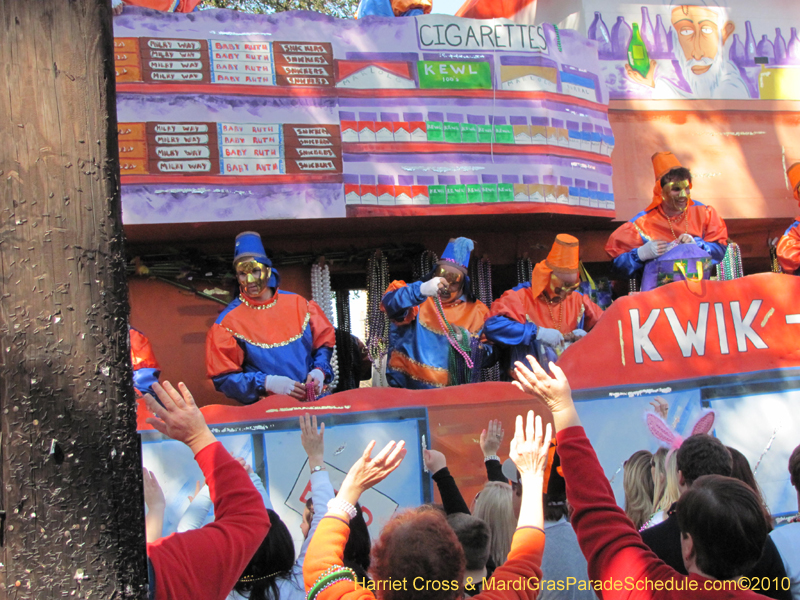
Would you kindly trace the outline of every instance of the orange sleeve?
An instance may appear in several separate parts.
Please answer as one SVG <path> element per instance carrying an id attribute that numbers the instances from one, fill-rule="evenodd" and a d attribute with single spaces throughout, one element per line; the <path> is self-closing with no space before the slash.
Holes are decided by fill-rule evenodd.
<path id="1" fill-rule="evenodd" d="M 160 369 L 148 338 L 136 329 L 130 328 L 131 362 L 134 370 L 145 368 Z"/>
<path id="2" fill-rule="evenodd" d="M 588 332 L 594 327 L 603 315 L 603 310 L 586 295 L 581 295 L 582 300 L 585 312 L 584 326 L 584 330 Z"/>
<path id="3" fill-rule="evenodd" d="M 305 589 L 307 594 L 325 571 L 331 567 L 343 565 L 343 553 L 350 533 L 349 524 L 339 517 L 325 515 L 319 523 L 309 544 L 303 565 L 303 573 Z M 375 596 L 370 591 L 351 581 L 343 581 L 330 586 L 317 595 L 315 600 L 375 600 Z"/>
<path id="4" fill-rule="evenodd" d="M 782 269 L 785 273 L 792 274 L 796 272 L 800 266 L 800 232 L 796 222 L 780 239 L 777 246 L 777 255 L 778 261 Z"/>
<path id="5" fill-rule="evenodd" d="M 244 352 L 232 335 L 219 324 L 214 323 L 208 333 L 206 341 L 206 362 L 207 374 L 209 378 L 228 373 L 240 371 L 244 360 Z"/>
<path id="6" fill-rule="evenodd" d="M 706 205 L 706 216 L 703 236 L 703 240 L 707 242 L 715 242 L 727 246 L 728 233 L 726 224 L 713 207 Z"/>
<path id="7" fill-rule="evenodd" d="M 497 316 L 502 316 L 521 323 L 527 323 L 526 311 L 522 300 L 523 290 L 516 290 L 512 289 L 506 291 L 500 298 L 493 302 L 488 314 L 487 319 Z"/>
<path id="8" fill-rule="evenodd" d="M 321 307 L 313 300 L 308 302 L 308 309 L 311 316 L 309 323 L 311 327 L 312 335 L 312 345 L 314 349 L 322 347 L 328 347 L 333 348 L 336 342 L 335 337 L 335 329 L 326 316 Z"/>
<path id="9" fill-rule="evenodd" d="M 609 238 L 605 247 L 606 252 L 612 259 L 643 245 L 642 239 L 633 223 L 627 222 L 615 230 Z"/>
<path id="10" fill-rule="evenodd" d="M 545 535 L 541 529 L 530 527 L 524 527 L 516 530 L 512 539 L 511 547 L 506 562 L 495 570 L 492 576 L 484 587 L 482 592 L 474 596 L 474 600 L 534 600 L 538 594 L 536 583 L 540 582 L 542 577 L 541 564 L 544 549 Z M 505 585 L 499 585 L 500 581 L 509 582 Z"/>

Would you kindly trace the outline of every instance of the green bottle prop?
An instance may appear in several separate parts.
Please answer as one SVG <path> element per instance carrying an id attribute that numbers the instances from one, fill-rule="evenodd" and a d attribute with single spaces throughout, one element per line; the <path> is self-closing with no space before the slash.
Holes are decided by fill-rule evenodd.
<path id="1" fill-rule="evenodd" d="M 650 67 L 650 61 L 646 46 L 640 34 L 638 23 L 633 23 L 633 30 L 631 40 L 628 49 L 628 63 L 630 67 L 640 73 L 643 77 L 647 77 Z"/>

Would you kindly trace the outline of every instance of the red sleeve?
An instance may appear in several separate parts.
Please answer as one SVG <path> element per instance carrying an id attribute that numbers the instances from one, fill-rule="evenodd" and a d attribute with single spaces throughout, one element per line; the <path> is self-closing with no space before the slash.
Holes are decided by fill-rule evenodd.
<path id="1" fill-rule="evenodd" d="M 798 231 L 800 228 L 795 224 L 787 233 L 780 238 L 777 248 L 777 255 L 778 261 L 782 269 L 785 273 L 792 274 L 796 272 L 800 266 L 800 235 Z"/>
<path id="2" fill-rule="evenodd" d="M 134 370 L 145 368 L 161 369 L 157 362 L 148 338 L 136 329 L 130 328 L 131 362 Z"/>
<path id="3" fill-rule="evenodd" d="M 484 587 L 482 592 L 474 596 L 474 600 L 532 600 L 538 595 L 537 586 L 542 577 L 541 564 L 545 541 L 545 535 L 542 530 L 532 527 L 525 527 L 516 530 L 512 539 L 511 549 L 505 563 L 496 569 Z M 508 581 L 509 585 L 499 585 L 499 581 Z M 519 585 L 523 582 L 527 585 Z"/>
<path id="4" fill-rule="evenodd" d="M 588 332 L 594 327 L 603 315 L 603 310 L 586 295 L 581 294 L 581 296 L 585 311 L 584 330 Z"/>
<path id="5" fill-rule="evenodd" d="M 225 599 L 267 534 L 270 524 L 263 501 L 244 469 L 225 449 L 220 442 L 216 442 L 201 450 L 195 458 L 205 477 L 215 509 L 215 521 L 199 529 L 170 535 L 147 546 L 147 553 L 152 563 L 155 574 L 156 600 L 190 599 L 195 600 L 221 600 Z"/>
<path id="6" fill-rule="evenodd" d="M 487 319 L 497 316 L 502 316 L 524 324 L 527 322 L 527 313 L 523 304 L 521 292 L 512 289 L 506 291 L 500 298 L 493 302 L 488 314 Z"/>
<path id="7" fill-rule="evenodd" d="M 706 216 L 704 228 L 703 240 L 707 242 L 715 242 L 727 246 L 728 233 L 726 224 L 713 207 L 706 205 Z"/>
<path id="8" fill-rule="evenodd" d="M 614 231 L 609 238 L 605 247 L 606 252 L 612 259 L 643 245 L 642 238 L 633 223 L 627 222 Z"/>
<path id="9" fill-rule="evenodd" d="M 206 344 L 206 362 L 207 374 L 209 378 L 228 373 L 241 371 L 241 367 L 244 361 L 244 352 L 235 339 L 225 328 L 214 322 L 207 335 Z"/>
<path id="10" fill-rule="evenodd" d="M 313 342 L 312 346 L 315 350 L 321 347 L 334 347 L 336 342 L 335 337 L 335 330 L 333 326 L 329 321 L 321 308 L 314 300 L 308 302 L 308 308 L 310 315 L 310 324 Z"/>
<path id="11" fill-rule="evenodd" d="M 325 515 L 319 523 L 308 547 L 303 565 L 303 573 L 306 592 L 308 592 L 327 569 L 333 566 L 342 566 L 344 549 L 350 534 L 349 524 L 337 517 Z M 351 581 L 344 581 L 329 587 L 316 596 L 317 600 L 375 600 L 375 596 L 369 591 Z"/>
<path id="12" fill-rule="evenodd" d="M 610 485 L 591 445 L 582 427 L 570 427 L 557 433 L 558 450 L 565 480 L 567 497 L 574 511 L 571 521 L 583 553 L 587 560 L 589 579 L 593 581 L 612 579 L 623 582 L 630 577 L 634 582 L 663 581 L 685 577 L 660 560 L 644 543 L 640 535 L 626 514 L 617 504 Z M 631 598 L 653 599 L 653 591 L 621 590 L 603 590 L 603 600 Z"/>

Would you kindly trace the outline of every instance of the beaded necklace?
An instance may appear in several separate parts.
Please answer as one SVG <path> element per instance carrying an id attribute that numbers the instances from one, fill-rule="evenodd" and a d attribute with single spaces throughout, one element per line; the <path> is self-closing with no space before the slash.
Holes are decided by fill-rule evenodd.
<path id="1" fill-rule="evenodd" d="M 333 315 L 333 295 L 331 290 L 330 275 L 330 270 L 328 265 L 321 266 L 318 262 L 311 266 L 311 276 L 312 298 L 322 309 L 329 322 L 333 324 L 334 320 Z M 333 378 L 329 387 L 332 391 L 337 388 L 339 377 L 338 355 L 336 345 L 333 346 L 330 362 L 331 368 L 333 372 Z"/>
<path id="2" fill-rule="evenodd" d="M 379 248 L 368 262 L 367 287 L 367 350 L 369 358 L 380 373 L 380 364 L 388 352 L 389 322 L 384 312 L 380 310 L 380 303 L 383 295 L 389 284 L 388 261 Z"/>
<path id="3" fill-rule="evenodd" d="M 472 369 L 474 365 L 473 361 L 467 354 L 463 346 L 465 337 L 469 337 L 468 332 L 464 333 L 465 330 L 461 332 L 457 332 L 453 326 L 447 321 L 440 298 L 437 294 L 434 300 L 438 320 L 440 325 L 444 331 L 447 339 L 450 344 L 462 357 L 469 368 Z"/>
<path id="4" fill-rule="evenodd" d="M 518 258 L 516 263 L 517 271 L 517 283 L 520 284 L 532 281 L 531 280 L 533 267 L 531 259 L 527 256 L 520 258 Z"/>
<path id="5" fill-rule="evenodd" d="M 686 219 L 686 211 L 684 211 L 674 219 L 676 224 L 683 218 L 685 219 L 684 221 L 685 229 L 684 233 L 688 234 L 688 219 Z M 673 227 L 673 220 L 664 212 L 666 218 L 672 234 L 675 240 L 678 240 L 678 234 L 677 236 Z"/>
<path id="6" fill-rule="evenodd" d="M 489 309 L 493 303 L 492 290 L 491 263 L 487 256 L 474 263 L 475 277 L 477 288 L 477 296 Z M 496 362 L 492 367 L 481 369 L 480 376 L 480 381 L 500 381 L 500 365 Z M 479 355 L 481 361 L 474 361 L 480 364 L 483 362 L 483 356 Z M 484 351 L 478 343 L 478 350 Z"/>
<path id="7" fill-rule="evenodd" d="M 740 247 L 735 242 L 731 242 L 728 246 L 724 258 L 717 266 L 717 274 L 718 280 L 731 280 L 743 277 L 743 268 Z"/>
<path id="8" fill-rule="evenodd" d="M 564 303 L 561 301 L 558 302 L 559 306 L 559 318 L 557 322 L 555 318 L 551 306 L 552 302 L 545 295 L 545 302 L 553 324 L 556 330 L 561 331 L 561 327 L 563 322 L 563 307 Z"/>
<path id="9" fill-rule="evenodd" d="M 771 261 L 771 271 L 775 273 L 782 273 L 783 271 L 778 261 L 777 254 L 777 247 L 774 245 L 770 245 L 769 249 Z"/>

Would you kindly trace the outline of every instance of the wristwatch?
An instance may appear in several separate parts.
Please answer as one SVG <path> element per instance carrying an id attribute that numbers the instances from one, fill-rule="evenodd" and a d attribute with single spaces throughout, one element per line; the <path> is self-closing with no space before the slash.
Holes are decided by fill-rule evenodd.
<path id="1" fill-rule="evenodd" d="M 324 465 L 316 465 L 310 469 L 312 473 L 315 473 L 324 470 L 326 470 Z"/>

